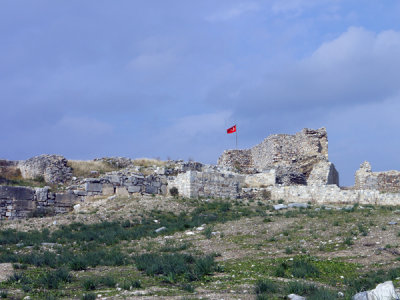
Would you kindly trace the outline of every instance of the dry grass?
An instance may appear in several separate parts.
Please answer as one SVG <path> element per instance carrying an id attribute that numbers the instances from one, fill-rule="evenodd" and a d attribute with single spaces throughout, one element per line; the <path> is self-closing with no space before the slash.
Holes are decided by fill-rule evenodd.
<path id="1" fill-rule="evenodd" d="M 67 165 L 73 169 L 73 175 L 77 177 L 93 177 L 92 171 L 96 171 L 100 174 L 104 174 L 104 173 L 113 171 L 118 170 L 118 168 L 106 162 L 102 161 L 93 161 L 69 160 Z"/>
<path id="2" fill-rule="evenodd" d="M 133 164 L 137 166 L 146 167 L 155 166 L 159 167 L 166 166 L 167 162 L 156 159 L 142 158 L 137 159 L 133 160 Z"/>

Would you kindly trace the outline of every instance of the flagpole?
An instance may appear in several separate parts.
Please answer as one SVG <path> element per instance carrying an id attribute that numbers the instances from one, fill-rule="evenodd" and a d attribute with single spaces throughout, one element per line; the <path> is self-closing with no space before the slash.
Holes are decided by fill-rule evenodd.
<path id="1" fill-rule="evenodd" d="M 237 127 L 235 132 L 236 134 L 236 151 L 237 149 Z"/>

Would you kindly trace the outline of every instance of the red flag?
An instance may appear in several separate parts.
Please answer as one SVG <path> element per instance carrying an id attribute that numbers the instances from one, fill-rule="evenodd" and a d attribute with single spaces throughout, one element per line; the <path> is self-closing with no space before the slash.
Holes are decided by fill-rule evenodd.
<path id="1" fill-rule="evenodd" d="M 232 126 L 231 128 L 227 129 L 227 134 L 233 133 L 236 132 L 236 125 Z"/>

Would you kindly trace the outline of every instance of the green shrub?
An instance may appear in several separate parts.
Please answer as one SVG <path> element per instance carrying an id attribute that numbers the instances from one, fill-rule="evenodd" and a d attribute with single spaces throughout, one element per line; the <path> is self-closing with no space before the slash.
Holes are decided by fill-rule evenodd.
<path id="1" fill-rule="evenodd" d="M 206 227 L 202 233 L 207 239 L 211 239 L 213 230 L 213 227 L 211 226 L 206 226 Z"/>
<path id="2" fill-rule="evenodd" d="M 276 283 L 268 279 L 261 279 L 257 281 L 255 287 L 255 293 L 258 294 L 262 294 L 267 293 L 269 294 L 274 293 L 278 291 L 278 287 Z"/>
<path id="3" fill-rule="evenodd" d="M 121 288 L 125 290 L 130 290 L 136 288 L 141 288 L 141 284 L 140 280 L 124 280 L 121 285 Z"/>
<path id="4" fill-rule="evenodd" d="M 49 271 L 45 273 L 39 277 L 38 282 L 39 285 L 49 289 L 58 289 L 60 283 L 65 282 L 71 282 L 72 278 L 67 269 L 63 268 L 60 268 L 54 271 Z"/>
<path id="5" fill-rule="evenodd" d="M 309 260 L 302 258 L 294 259 L 291 272 L 293 276 L 297 278 L 318 277 L 320 273 L 317 267 L 312 264 Z"/>
<path id="6" fill-rule="evenodd" d="M 98 284 L 97 280 L 95 278 L 89 277 L 90 278 L 86 278 L 83 282 L 83 287 L 86 291 L 95 290 Z"/>
<path id="7" fill-rule="evenodd" d="M 92 293 L 87 293 L 89 294 L 85 294 L 80 298 L 83 300 L 95 300 L 96 298 L 96 294 Z"/>
<path id="8" fill-rule="evenodd" d="M 151 276 L 158 275 L 164 275 L 166 280 L 173 282 L 181 275 L 186 277 L 189 281 L 199 280 L 205 276 L 215 271 L 217 267 L 213 256 L 195 257 L 191 255 L 175 253 L 176 254 L 163 254 L 147 253 L 135 257 L 135 263 L 138 269 L 145 272 L 146 274 Z"/>
<path id="9" fill-rule="evenodd" d="M 290 281 L 287 287 L 287 293 L 292 294 L 290 293 L 297 294 L 302 296 L 306 295 L 309 295 L 314 292 L 317 288 L 315 285 L 305 283 L 297 281 L 292 281 L 291 283 Z"/>
<path id="10" fill-rule="evenodd" d="M 99 282 L 102 286 L 103 285 L 107 287 L 115 287 L 116 283 L 116 281 L 114 277 L 108 275 L 103 277 L 102 276 L 99 280 Z"/>

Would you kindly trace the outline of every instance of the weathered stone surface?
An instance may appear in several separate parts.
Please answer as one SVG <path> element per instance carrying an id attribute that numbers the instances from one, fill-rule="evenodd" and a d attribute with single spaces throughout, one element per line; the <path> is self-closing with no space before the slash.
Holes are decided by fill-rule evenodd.
<path id="1" fill-rule="evenodd" d="M 78 201 L 78 197 L 75 194 L 71 193 L 56 193 L 55 202 L 56 205 L 63 207 L 71 207 Z"/>
<path id="2" fill-rule="evenodd" d="M 307 184 L 310 185 L 319 185 L 334 184 L 339 185 L 339 175 L 333 164 L 333 163 L 326 161 L 321 161 L 317 163 L 316 163 L 313 168 L 307 180 Z"/>
<path id="3" fill-rule="evenodd" d="M 141 187 L 139 186 L 128 186 L 128 192 L 131 193 L 139 193 L 141 191 Z"/>
<path id="4" fill-rule="evenodd" d="M 275 170 L 270 170 L 262 173 L 252 174 L 245 176 L 244 184 L 248 187 L 264 187 L 268 186 L 275 185 L 276 177 Z"/>
<path id="5" fill-rule="evenodd" d="M 360 169 L 356 171 L 355 178 L 355 188 L 357 189 L 376 190 L 384 192 L 392 192 L 396 193 L 400 192 L 400 171 L 372 172 L 371 166 L 369 162 L 365 162 L 361 164 Z"/>
<path id="6" fill-rule="evenodd" d="M 100 183 L 86 182 L 85 184 L 85 188 L 86 192 L 91 192 L 102 193 L 102 184 Z"/>
<path id="7" fill-rule="evenodd" d="M 321 128 L 316 130 L 310 129 L 304 129 L 300 132 L 294 135 L 282 134 L 277 134 L 267 137 L 264 141 L 250 149 L 242 150 L 226 150 L 218 160 L 218 165 L 236 170 L 239 172 L 248 173 L 252 170 L 276 169 L 277 183 L 286 184 L 306 184 L 306 181 L 313 169 L 314 165 L 322 161 L 328 161 L 328 145 L 326 129 Z"/>
<path id="8" fill-rule="evenodd" d="M 0 266 L 0 282 L 7 281 L 12 274 L 13 276 L 14 270 L 14 269 L 11 263 L 1 263 Z"/>
<path id="9" fill-rule="evenodd" d="M 10 186 L 0 186 L 0 199 L 17 200 L 27 200 L 32 201 L 34 198 L 34 190 L 30 188 L 26 187 Z"/>
<path id="10" fill-rule="evenodd" d="M 113 184 L 103 184 L 102 187 L 102 194 L 106 196 L 109 196 L 114 194 L 115 192 Z"/>
<path id="11" fill-rule="evenodd" d="M 35 188 L 35 192 L 37 201 L 42 202 L 43 202 L 47 201 L 48 197 L 48 193 L 50 188 L 49 187 L 45 187 L 43 188 Z"/>
<path id="12" fill-rule="evenodd" d="M 67 160 L 63 156 L 55 155 L 41 155 L 29 159 L 25 161 L 21 161 L 18 166 L 20 170 L 23 177 L 29 179 L 34 179 L 43 178 L 46 182 L 51 183 L 64 183 L 71 179 L 72 175 L 72 169 L 67 166 Z"/>
<path id="13" fill-rule="evenodd" d="M 129 194 L 127 188 L 122 186 L 117 186 L 116 189 L 116 195 L 119 196 L 129 196 Z"/>
<path id="14" fill-rule="evenodd" d="M 234 199 L 239 197 L 240 193 L 240 188 L 244 183 L 245 175 L 242 175 L 234 173 L 222 173 L 214 171 L 201 172 L 193 171 L 188 171 L 188 172 L 180 174 L 168 182 L 168 190 L 175 186 L 178 190 L 179 194 L 188 197 L 213 197 L 230 198 Z"/>
<path id="15" fill-rule="evenodd" d="M 286 205 L 282 204 L 278 204 L 273 206 L 275 210 L 287 209 L 289 207 Z"/>
<path id="16" fill-rule="evenodd" d="M 158 188 L 154 186 L 150 185 L 149 185 L 145 187 L 145 192 L 149 194 L 158 194 Z"/>

